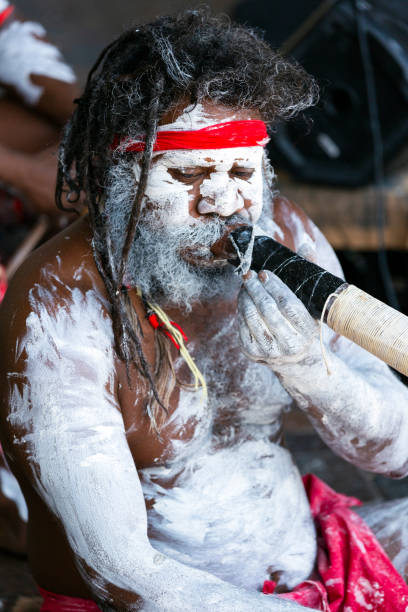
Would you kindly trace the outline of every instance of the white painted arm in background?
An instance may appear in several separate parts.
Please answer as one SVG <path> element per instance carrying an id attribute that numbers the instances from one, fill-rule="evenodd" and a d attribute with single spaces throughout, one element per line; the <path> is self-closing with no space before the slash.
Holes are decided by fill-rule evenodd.
<path id="1" fill-rule="evenodd" d="M 146 511 L 142 489 L 125 434 L 123 420 L 113 395 L 113 361 L 111 325 L 93 292 L 73 291 L 68 313 L 63 307 L 51 316 L 45 306 L 53 297 L 52 293 L 41 289 L 36 300 L 31 299 L 33 310 L 27 320 L 27 334 L 18 347 L 18 355 L 26 350 L 25 385 L 11 387 L 11 410 L 9 419 L 15 430 L 22 433 L 15 443 L 24 445 L 27 450 L 36 489 L 62 524 L 82 575 L 98 601 L 121 611 L 139 609 L 137 594 L 143 598 L 145 611 L 182 612 L 188 610 L 238 612 L 269 610 L 280 612 L 307 609 L 291 602 L 238 588 L 211 575 L 182 564 L 160 553 L 148 541 Z"/>
<path id="2" fill-rule="evenodd" d="M 45 76 L 66 83 L 75 83 L 76 77 L 72 68 L 65 63 L 59 50 L 52 44 L 41 39 L 47 34 L 44 27 L 38 23 L 27 21 L 23 22 L 11 20 L 0 31 L 0 83 L 13 87 L 22 100 L 29 106 L 36 105 L 44 91 L 43 87 L 34 83 L 31 79 L 31 75 Z"/>
<path id="3" fill-rule="evenodd" d="M 340 456 L 364 469 L 401 478 L 408 473 L 408 390 L 392 373 L 384 363 L 345 338 L 335 339 L 334 333 L 324 324 L 324 343 L 331 374 L 327 372 L 320 344 L 319 325 L 308 313 L 296 296 L 273 274 L 268 274 L 268 280 L 263 284 L 254 273 L 240 294 L 239 303 L 240 333 L 244 351 L 251 359 L 265 363 L 276 373 L 285 389 L 308 415 L 315 428 L 328 445 Z M 343 274 L 328 242 L 318 232 L 316 262 L 339 276 Z"/>

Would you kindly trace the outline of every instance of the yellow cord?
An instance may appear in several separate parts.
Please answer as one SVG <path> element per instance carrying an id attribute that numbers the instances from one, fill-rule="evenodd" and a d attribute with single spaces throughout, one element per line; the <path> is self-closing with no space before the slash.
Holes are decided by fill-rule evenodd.
<path id="1" fill-rule="evenodd" d="M 194 377 L 194 389 L 197 390 L 201 387 L 203 396 L 203 400 L 206 400 L 208 395 L 207 385 L 204 377 L 198 368 L 185 345 L 182 333 L 175 327 L 171 323 L 167 315 L 158 305 L 147 302 L 149 307 L 157 316 L 159 320 L 163 323 L 164 327 L 174 338 L 180 347 L 179 352 L 188 366 Z M 138 296 L 142 297 L 141 289 L 137 288 Z"/>

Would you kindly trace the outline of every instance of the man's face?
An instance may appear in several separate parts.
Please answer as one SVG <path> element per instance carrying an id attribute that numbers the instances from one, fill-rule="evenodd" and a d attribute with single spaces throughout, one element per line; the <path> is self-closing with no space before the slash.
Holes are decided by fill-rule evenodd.
<path id="1" fill-rule="evenodd" d="M 263 195 L 262 146 L 209 150 L 181 150 L 155 153 L 149 174 L 145 204 L 135 240 L 129 255 L 127 270 L 127 283 L 140 287 L 145 294 L 155 299 L 170 298 L 173 303 L 189 310 L 195 300 L 228 294 L 228 287 L 235 287 L 239 282 L 230 266 L 222 265 L 216 261 L 210 250 L 211 245 L 222 236 L 228 226 L 237 222 L 256 222 L 261 214 Z M 211 104 L 199 104 L 194 108 L 183 104 L 163 117 L 159 130 L 197 130 L 206 126 L 229 121 L 259 119 L 259 115 L 254 111 L 234 110 Z M 126 230 L 133 198 L 129 197 L 135 177 L 139 179 L 141 166 L 136 161 L 133 166 L 133 178 L 128 175 L 127 167 L 118 165 L 112 168 L 112 181 L 106 203 L 106 210 L 111 220 L 113 245 L 120 242 Z"/>
<path id="2" fill-rule="evenodd" d="M 156 212 L 157 221 L 165 227 L 187 225 L 219 217 L 224 220 L 235 214 L 255 223 L 261 214 L 262 204 L 262 168 L 263 148 L 259 146 L 247 147 L 207 150 L 178 150 L 154 154 L 145 194 L 148 201 L 148 209 Z M 239 109 L 236 110 L 207 102 L 194 107 L 182 105 L 165 115 L 158 130 L 195 130 L 218 123 L 230 121 L 259 119 L 258 112 Z M 136 166 L 134 171 L 138 174 L 140 168 Z"/>

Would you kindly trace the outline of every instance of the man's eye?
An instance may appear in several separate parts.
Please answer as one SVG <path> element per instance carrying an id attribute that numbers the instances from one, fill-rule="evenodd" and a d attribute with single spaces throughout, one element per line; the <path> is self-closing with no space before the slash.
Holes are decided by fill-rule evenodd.
<path id="1" fill-rule="evenodd" d="M 201 173 L 195 174 L 197 173 L 181 172 L 180 171 L 180 175 L 184 178 L 187 179 L 191 179 L 197 177 L 197 176 L 201 176 Z"/>
<path id="2" fill-rule="evenodd" d="M 245 180 L 249 180 L 252 176 L 254 172 L 254 169 L 249 169 L 233 168 L 231 172 L 232 176 Z"/>
<path id="3" fill-rule="evenodd" d="M 187 169 L 183 170 L 179 169 L 171 168 L 170 167 L 169 172 L 174 179 L 186 182 L 193 182 L 199 178 L 203 177 L 204 172 L 200 169 Z"/>

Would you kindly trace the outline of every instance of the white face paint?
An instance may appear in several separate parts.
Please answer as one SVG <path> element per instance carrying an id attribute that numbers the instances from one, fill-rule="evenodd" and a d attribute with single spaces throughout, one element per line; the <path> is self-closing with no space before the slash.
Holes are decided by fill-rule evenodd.
<path id="1" fill-rule="evenodd" d="M 156 159 L 152 165 L 145 194 L 160 212 L 160 217 L 165 224 L 181 225 L 191 223 L 193 219 L 189 211 L 191 201 L 194 197 L 191 193 L 191 187 L 171 176 L 170 169 L 210 168 L 214 169 L 200 186 L 201 199 L 196 208 L 202 215 L 214 213 L 226 218 L 239 211 L 255 222 L 261 214 L 263 195 L 262 164 L 263 152 L 262 147 L 242 147 L 237 148 L 210 150 L 182 150 L 155 154 Z M 235 165 L 253 171 L 251 178 L 245 181 L 229 174 Z M 244 208 L 244 199 L 249 200 L 252 204 L 245 214 Z"/>
<path id="2" fill-rule="evenodd" d="M 202 150 L 174 150 L 161 153 L 155 152 L 145 193 L 148 199 L 159 211 L 164 224 L 178 225 L 191 223 L 190 207 L 194 198 L 191 186 L 173 177 L 169 169 L 212 168 L 213 170 L 200 186 L 201 198 L 196 209 L 202 215 L 214 213 L 226 218 L 241 210 L 241 214 L 255 222 L 260 216 L 263 198 L 263 183 L 262 170 L 263 146 Z M 207 115 L 202 105 L 188 106 L 173 123 L 160 126 L 157 131 L 174 131 L 197 130 L 215 123 L 223 123 L 235 120 L 234 115 L 215 120 L 213 116 Z M 235 165 L 253 171 L 252 175 L 247 181 L 230 174 Z M 251 202 L 251 206 L 244 210 L 244 200 Z M 137 179 L 139 175 L 138 165 L 134 170 Z"/>
<path id="3" fill-rule="evenodd" d="M 0 0 L 0 12 L 2 12 L 7 8 L 10 6 L 8 1 L 6 0 Z"/>
<path id="4" fill-rule="evenodd" d="M 45 36 L 46 32 L 42 25 L 32 22 L 24 22 L 14 21 L 0 30 L 0 81 L 15 88 L 27 104 L 34 105 L 40 100 L 44 88 L 33 83 L 30 77 L 32 75 L 39 75 L 44 76 L 72 84 L 76 79 L 74 72 L 63 60 L 61 55 L 57 48 L 49 43 L 39 39 Z"/>

